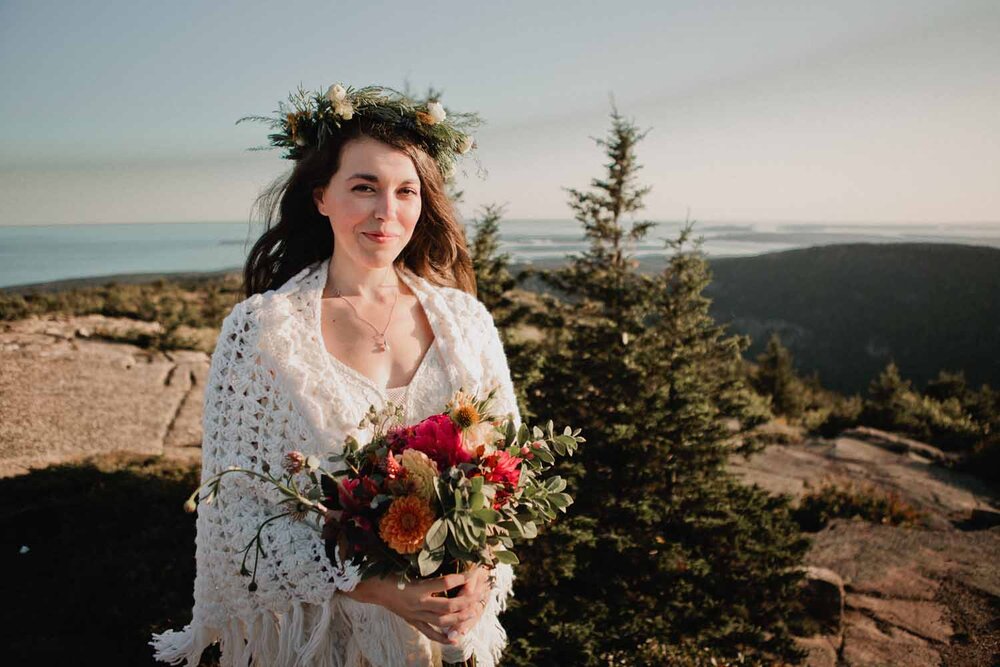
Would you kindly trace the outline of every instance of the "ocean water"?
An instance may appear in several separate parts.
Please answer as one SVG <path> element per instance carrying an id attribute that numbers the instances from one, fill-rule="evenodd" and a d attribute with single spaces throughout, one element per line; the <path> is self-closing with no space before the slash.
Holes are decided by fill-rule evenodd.
<path id="1" fill-rule="evenodd" d="M 240 267 L 260 230 L 244 222 L 208 222 L 200 223 L 96 224 L 29 226 L 0 226 L 0 288 L 66 279 L 130 273 L 155 273 L 226 270 Z M 934 242 L 985 245 L 1000 248 L 1000 224 L 873 224 L 857 225 L 814 223 L 766 223 L 722 224 L 702 223 L 695 226 L 695 234 L 703 239 L 702 249 L 711 257 L 753 255 L 801 247 L 846 243 Z M 581 224 L 573 220 L 504 220 L 500 225 L 501 250 L 510 254 L 515 262 L 527 262 L 557 258 L 583 250 L 587 246 Z M 675 237 L 682 224 L 678 222 L 661 222 L 649 232 L 645 241 L 632 250 L 635 257 L 669 253 L 665 241 Z"/>

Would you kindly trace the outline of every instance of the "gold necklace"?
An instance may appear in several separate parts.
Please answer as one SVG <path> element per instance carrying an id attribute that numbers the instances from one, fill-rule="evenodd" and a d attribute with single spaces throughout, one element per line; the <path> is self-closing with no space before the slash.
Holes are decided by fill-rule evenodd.
<path id="1" fill-rule="evenodd" d="M 370 322 L 361 316 L 353 304 L 342 295 L 339 290 L 336 289 L 335 296 L 343 299 L 355 312 L 356 316 L 367 324 L 375 331 L 373 338 L 378 351 L 383 352 L 389 349 L 389 345 L 385 338 L 385 332 L 391 322 L 392 315 L 398 298 L 398 290 L 397 290 L 387 323 L 381 332 Z"/>
<path id="2" fill-rule="evenodd" d="M 391 321 L 392 315 L 398 299 L 399 290 L 397 284 L 394 300 L 390 312 L 388 320 L 384 328 L 380 331 L 369 321 L 360 315 L 355 306 L 343 296 L 339 289 L 334 290 L 334 296 L 343 299 L 352 309 L 357 317 L 370 326 L 375 332 L 373 338 L 378 352 L 383 352 L 391 349 L 385 338 L 385 334 Z"/>

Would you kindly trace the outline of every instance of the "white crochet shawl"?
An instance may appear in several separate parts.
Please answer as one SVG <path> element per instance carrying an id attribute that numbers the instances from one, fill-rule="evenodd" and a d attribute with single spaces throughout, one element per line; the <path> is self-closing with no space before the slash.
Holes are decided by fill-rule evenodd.
<path id="1" fill-rule="evenodd" d="M 270 523 L 261 535 L 266 557 L 259 558 L 256 592 L 248 592 L 249 577 L 239 575 L 242 551 L 263 521 L 277 513 L 278 493 L 244 474 L 224 477 L 221 494 L 210 503 L 198 505 L 193 619 L 182 631 L 167 630 L 151 640 L 157 660 L 196 667 L 205 648 L 219 640 L 223 667 L 261 666 L 274 667 L 384 667 L 440 665 L 442 647 L 381 606 L 356 602 L 337 590 L 352 590 L 359 580 L 354 568 L 335 570 L 326 557 L 320 537 L 313 527 L 284 518 Z M 331 370 L 319 327 L 320 299 L 327 275 L 328 259 L 305 268 L 279 288 L 252 296 L 236 305 L 224 321 L 212 359 L 204 399 L 202 480 L 233 465 L 257 469 L 265 462 L 278 471 L 283 455 L 292 450 L 319 454 L 327 467 L 326 455 L 339 450 L 346 435 L 355 432 L 369 405 L 362 392 Z M 417 296 L 430 322 L 452 386 L 483 393 L 496 385 L 495 414 L 511 414 L 519 426 L 520 418 L 504 350 L 491 314 L 476 298 L 460 290 L 435 285 L 403 268 L 399 275 Z M 498 618 L 511 592 L 513 573 L 508 565 L 496 569 L 496 582 L 481 620 L 468 635 L 464 653 L 475 651 L 481 667 L 492 667 L 499 659 L 507 638 Z"/>

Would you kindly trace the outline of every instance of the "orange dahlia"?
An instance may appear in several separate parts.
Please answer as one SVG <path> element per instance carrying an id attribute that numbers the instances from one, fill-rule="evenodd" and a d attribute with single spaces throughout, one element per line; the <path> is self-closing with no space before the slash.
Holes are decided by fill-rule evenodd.
<path id="1" fill-rule="evenodd" d="M 434 521 L 434 516 L 430 507 L 424 500 L 417 496 L 411 495 L 395 499 L 379 523 L 380 535 L 389 547 L 402 554 L 416 553 L 421 549 L 427 532 Z"/>

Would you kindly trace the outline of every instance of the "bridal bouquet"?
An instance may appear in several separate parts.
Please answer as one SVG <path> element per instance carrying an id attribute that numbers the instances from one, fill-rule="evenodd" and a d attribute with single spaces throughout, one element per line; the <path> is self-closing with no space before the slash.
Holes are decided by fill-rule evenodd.
<path id="1" fill-rule="evenodd" d="M 539 525 L 552 521 L 572 503 L 563 478 L 546 474 L 558 456 L 571 456 L 585 439 L 567 425 L 562 433 L 555 433 L 551 419 L 543 429 L 522 424 L 517 428 L 511 419 L 490 414 L 494 390 L 482 400 L 459 390 L 441 412 L 413 425 L 402 425 L 402 407 L 389 402 L 382 411 L 370 406 L 355 435 L 348 436 L 340 453 L 328 458 L 332 469 L 325 469 L 318 457 L 291 451 L 284 457 L 281 476 L 274 476 L 266 466 L 262 472 L 232 467 L 206 481 L 188 500 L 185 508 L 193 512 L 201 488 L 212 488 L 204 501 L 211 502 L 225 474 L 244 473 L 266 480 L 281 492 L 286 510 L 266 520 L 244 552 L 241 574 L 252 576 L 246 564 L 251 549 L 256 548 L 250 591 L 256 589 L 257 560 L 263 553 L 259 537 L 266 524 L 285 516 L 304 521 L 312 514 L 325 542 L 327 555 L 336 567 L 355 566 L 362 577 L 397 576 L 401 587 L 411 580 L 464 571 L 479 564 L 491 568 L 498 563 L 516 564 L 515 541 L 536 537 Z"/>

